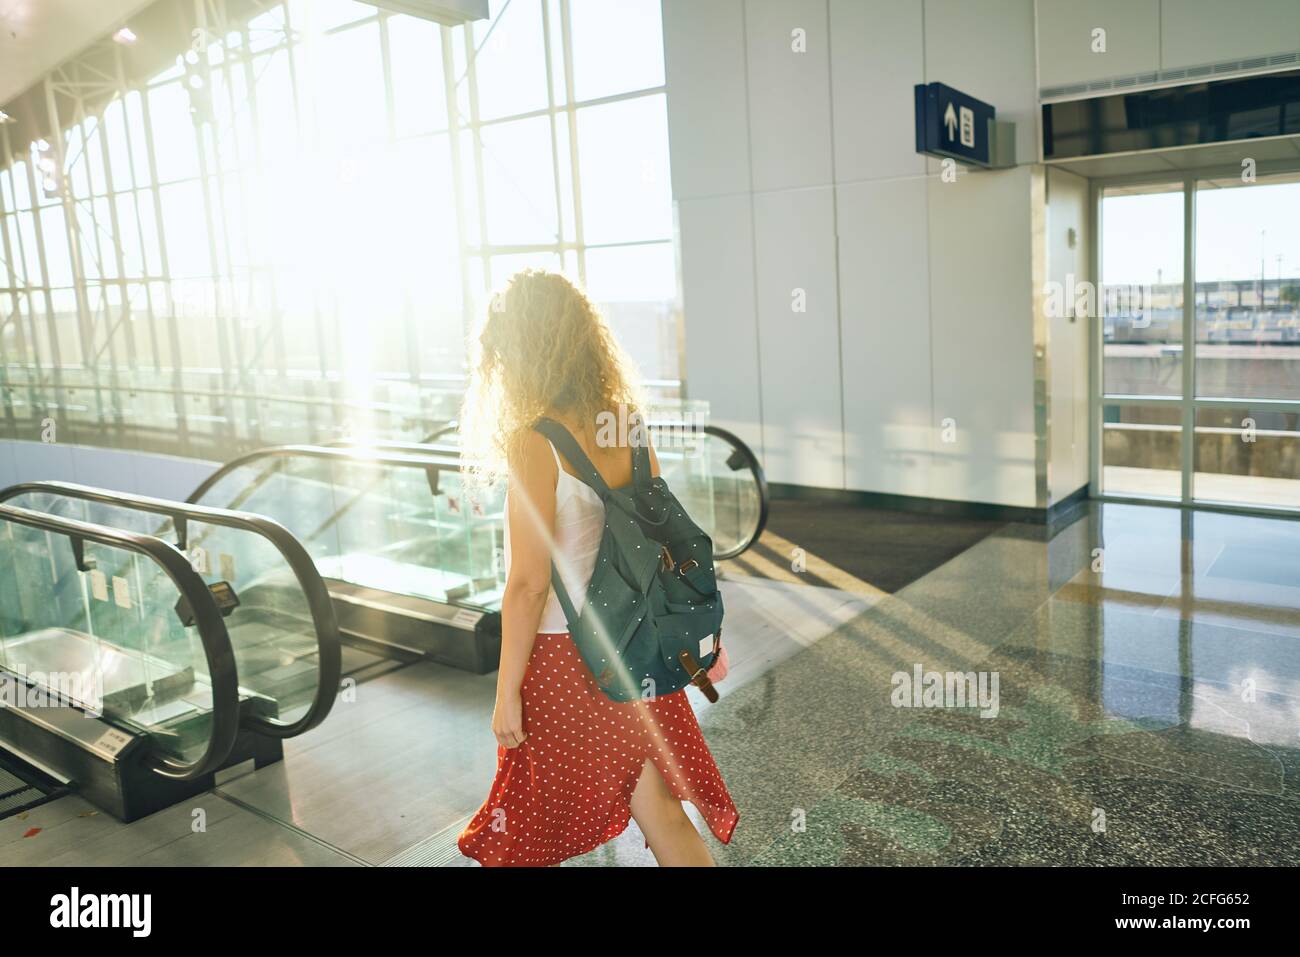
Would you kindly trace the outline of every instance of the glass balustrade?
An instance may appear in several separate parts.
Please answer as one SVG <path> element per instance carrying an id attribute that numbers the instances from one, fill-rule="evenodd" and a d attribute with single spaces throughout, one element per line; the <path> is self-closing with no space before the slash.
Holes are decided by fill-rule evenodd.
<path id="1" fill-rule="evenodd" d="M 183 505 L 60 483 L 41 483 L 0 493 L 11 504 L 52 515 L 152 536 L 183 545 L 190 565 L 208 587 L 226 601 L 226 623 L 247 710 L 257 716 L 260 728 L 285 729 L 301 724 L 309 711 L 327 712 L 338 679 L 337 636 L 325 589 L 304 553 L 300 568 L 294 568 L 280 543 L 258 530 L 261 518 L 234 515 L 182 516 L 179 523 L 162 510 L 183 509 Z M 318 723 L 325 715 L 319 712 L 310 723 Z M 322 680 L 329 688 L 321 694 Z"/>
<path id="2" fill-rule="evenodd" d="M 216 769 L 231 750 L 238 724 L 238 700 L 228 638 L 214 603 L 179 555 L 158 540 L 6 505 L 0 507 L 0 669 L 36 693 L 27 700 L 70 706 L 149 737 L 159 770 L 172 777 L 192 777 Z"/>

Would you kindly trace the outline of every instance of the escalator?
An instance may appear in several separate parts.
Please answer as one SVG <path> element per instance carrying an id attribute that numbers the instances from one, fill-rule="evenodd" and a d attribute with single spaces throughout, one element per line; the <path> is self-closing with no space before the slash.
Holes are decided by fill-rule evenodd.
<path id="1" fill-rule="evenodd" d="M 319 726 L 333 706 L 342 669 L 333 605 L 309 555 L 282 526 L 264 517 L 57 482 L 37 482 L 0 490 L 0 677 L 7 707 L 0 707 L 0 750 L 47 779 L 74 786 L 84 797 L 126 822 L 214 787 L 216 771 L 250 760 L 260 767 L 283 757 L 283 740 Z"/>
<path id="2" fill-rule="evenodd" d="M 460 453 L 447 434 L 435 442 L 316 446 L 280 446 L 249 453 L 223 466 L 196 489 L 189 501 L 263 513 L 278 520 L 304 544 L 329 588 L 342 636 L 351 643 L 409 660 L 420 656 L 480 674 L 496 670 L 500 647 L 500 602 L 504 587 L 502 490 L 474 502 L 462 486 Z M 661 471 L 691 515 L 713 538 L 718 559 L 734 558 L 749 548 L 761 533 L 767 519 L 768 493 L 761 465 L 743 440 L 718 427 L 651 426 Z"/>

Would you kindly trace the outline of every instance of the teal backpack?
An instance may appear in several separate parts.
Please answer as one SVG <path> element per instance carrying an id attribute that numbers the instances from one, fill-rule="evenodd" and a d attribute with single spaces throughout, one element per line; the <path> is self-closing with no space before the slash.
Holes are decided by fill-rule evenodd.
<path id="1" fill-rule="evenodd" d="M 579 478 L 599 495 L 606 508 L 606 521 L 582 613 L 577 615 L 553 562 L 552 582 L 575 645 L 604 695 L 618 703 L 669 694 L 694 682 L 712 702 L 718 695 L 705 674 L 715 661 L 720 647 L 723 604 L 716 580 L 711 539 L 688 515 L 661 477 L 652 477 L 648 444 L 632 445 L 633 483 L 627 486 L 611 489 L 564 425 L 544 417 L 535 426 L 573 466 Z"/>

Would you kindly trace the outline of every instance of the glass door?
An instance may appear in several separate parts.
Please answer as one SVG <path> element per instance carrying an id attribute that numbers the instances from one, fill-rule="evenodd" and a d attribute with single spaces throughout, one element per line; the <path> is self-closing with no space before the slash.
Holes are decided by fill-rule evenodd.
<path id="1" fill-rule="evenodd" d="M 1096 307 L 1101 336 L 1100 481 L 1103 494 L 1177 500 L 1182 498 L 1182 412 L 1185 366 L 1183 324 L 1185 202 L 1183 181 L 1104 188 L 1100 204 L 1100 281 Z"/>
<path id="2" fill-rule="evenodd" d="M 1095 483 L 1103 496 L 1205 503 L 1253 508 L 1300 509 L 1300 240 L 1300 173 L 1268 176 L 1185 176 L 1176 181 L 1102 185 L 1098 195 L 1097 377 Z"/>
<path id="3" fill-rule="evenodd" d="M 1300 463 L 1297 459 L 1300 406 L 1300 175 L 1262 178 L 1248 185 L 1238 176 L 1196 182 L 1195 433 L 1192 492 L 1196 501 L 1271 507 L 1300 507 Z"/>

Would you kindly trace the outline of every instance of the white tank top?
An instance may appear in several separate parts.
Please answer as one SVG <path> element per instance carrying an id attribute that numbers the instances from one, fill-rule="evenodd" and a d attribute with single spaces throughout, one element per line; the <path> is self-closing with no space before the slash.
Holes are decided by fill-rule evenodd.
<path id="1" fill-rule="evenodd" d="M 603 534 L 606 508 L 595 491 L 563 468 L 559 455 L 552 445 L 558 471 L 556 492 L 554 561 L 576 613 L 580 614 L 585 604 L 586 594 Z M 544 634 L 561 634 L 570 631 L 555 591 L 552 586 L 537 631 Z M 505 571 L 508 577 L 511 558 L 508 493 L 507 489 L 503 523 Z"/>

